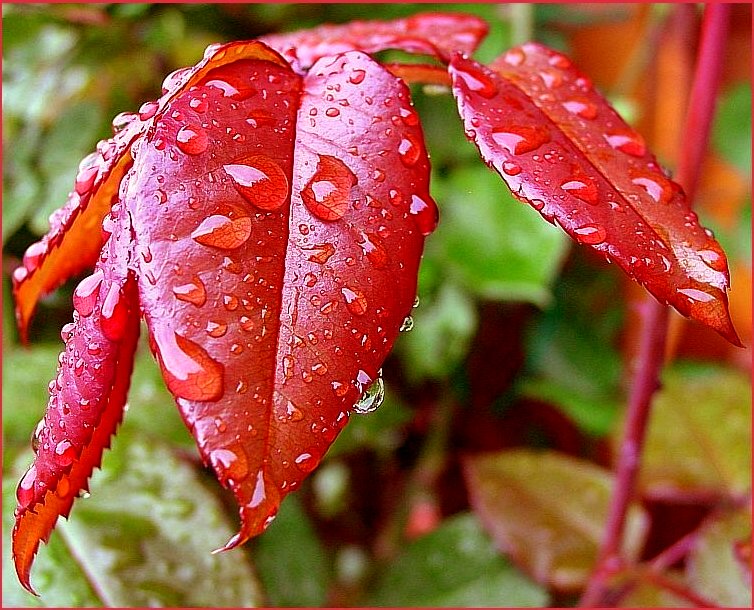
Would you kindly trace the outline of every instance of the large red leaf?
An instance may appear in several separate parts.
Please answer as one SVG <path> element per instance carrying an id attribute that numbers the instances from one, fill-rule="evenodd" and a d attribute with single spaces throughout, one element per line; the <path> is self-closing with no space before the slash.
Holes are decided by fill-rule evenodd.
<path id="1" fill-rule="evenodd" d="M 208 73 L 202 83 L 171 100 L 136 151 L 124 201 L 133 216 L 139 260 L 139 292 L 154 349 L 166 380 L 206 462 L 212 466 L 221 482 L 233 491 L 241 507 L 242 529 L 225 547 L 229 549 L 262 530 L 276 512 L 281 499 L 314 468 L 345 422 L 350 408 L 374 379 L 412 305 L 424 236 L 435 227 L 436 209 L 428 194 L 429 168 L 420 128 L 405 85 L 365 55 L 353 51 L 317 62 L 304 79 L 279 63 L 277 55 L 259 45 L 253 56 Z"/>
<path id="2" fill-rule="evenodd" d="M 546 219 L 561 226 L 573 239 L 602 253 L 648 289 L 659 301 L 669 303 L 682 313 L 708 325 L 735 344 L 740 344 L 727 310 L 728 269 L 724 252 L 709 231 L 705 230 L 687 204 L 680 186 L 668 179 L 639 134 L 627 125 L 593 87 L 589 79 L 573 68 L 567 58 L 535 43 L 512 49 L 493 63 L 491 70 L 458 53 L 449 66 L 458 105 L 469 137 L 476 143 L 485 161 L 500 174 L 515 196 L 531 204 Z"/>
<path id="3" fill-rule="evenodd" d="M 62 330 L 65 348 L 60 357 L 57 377 L 50 385 L 50 398 L 44 418 L 39 424 L 34 436 L 35 460 L 17 488 L 18 505 L 13 536 L 13 556 L 21 583 L 32 592 L 29 580 L 31 566 L 41 540 L 46 541 L 59 516 L 67 516 L 77 495 L 87 488 L 87 481 L 94 468 L 100 464 L 102 454 L 122 417 L 133 364 L 133 355 L 139 332 L 139 317 L 135 277 L 129 269 L 132 247 L 127 213 L 118 205 L 105 222 L 114 234 L 106 243 L 94 274 L 81 282 L 74 295 L 74 321 Z"/>
<path id="4" fill-rule="evenodd" d="M 454 51 L 472 53 L 487 33 L 488 25 L 478 17 L 461 13 L 422 13 L 406 18 L 389 21 L 354 21 L 341 25 L 324 25 L 311 29 L 283 34 L 268 35 L 259 39 L 286 56 L 292 51 L 302 68 L 308 68 L 321 58 L 352 50 L 372 53 L 388 49 L 397 49 L 413 53 L 430 55 L 447 61 Z"/>

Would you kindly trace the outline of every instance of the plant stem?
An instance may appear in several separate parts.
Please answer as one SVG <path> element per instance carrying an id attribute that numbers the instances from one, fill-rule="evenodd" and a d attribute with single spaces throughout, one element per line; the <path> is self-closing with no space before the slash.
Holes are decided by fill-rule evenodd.
<path id="1" fill-rule="evenodd" d="M 616 466 L 615 489 L 611 499 L 607 523 L 595 569 L 580 602 L 581 607 L 591 607 L 599 603 L 605 592 L 607 580 L 620 562 L 620 551 L 629 503 L 634 496 L 641 455 L 649 418 L 652 396 L 658 387 L 664 356 L 668 315 L 667 307 L 648 297 L 641 303 L 642 325 L 638 356 L 628 401 L 625 427 Z M 683 146 L 676 179 L 685 189 L 688 196 L 687 203 L 691 206 L 707 144 L 714 111 L 728 20 L 728 6 L 721 5 L 706 5 L 701 37 L 701 41 L 685 125 Z"/>
<path id="2" fill-rule="evenodd" d="M 534 8 L 532 4 L 528 3 L 517 3 L 509 5 L 509 11 L 511 26 L 511 41 L 513 46 L 524 44 L 532 39 L 533 25 L 533 14 Z"/>

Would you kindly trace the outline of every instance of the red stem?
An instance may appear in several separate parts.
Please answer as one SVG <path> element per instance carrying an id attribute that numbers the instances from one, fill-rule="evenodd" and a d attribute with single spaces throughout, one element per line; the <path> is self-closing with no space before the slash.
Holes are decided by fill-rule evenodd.
<path id="1" fill-rule="evenodd" d="M 616 466 L 615 485 L 609 509 L 608 518 L 595 569 L 580 602 L 580 607 L 592 607 L 598 604 L 605 594 L 607 580 L 620 564 L 620 551 L 629 503 L 633 500 L 650 410 L 652 396 L 658 387 L 664 356 L 668 315 L 668 308 L 647 296 L 641 305 L 642 325 L 636 370 L 633 375 L 627 408 L 626 423 Z M 728 22 L 729 6 L 722 4 L 706 5 L 702 29 L 700 46 L 685 126 L 681 158 L 678 165 L 677 180 L 686 190 L 688 203 L 691 207 L 707 145 L 714 112 Z"/>

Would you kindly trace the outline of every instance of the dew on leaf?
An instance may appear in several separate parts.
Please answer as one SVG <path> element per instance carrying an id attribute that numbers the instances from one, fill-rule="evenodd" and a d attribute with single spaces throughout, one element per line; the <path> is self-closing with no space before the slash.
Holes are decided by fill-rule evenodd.
<path id="1" fill-rule="evenodd" d="M 173 287 L 173 292 L 176 298 L 182 301 L 190 303 L 198 307 L 204 306 L 207 298 L 207 295 L 204 283 L 196 275 L 191 282 Z"/>
<path id="2" fill-rule="evenodd" d="M 591 101 L 584 99 L 576 99 L 567 101 L 562 104 L 565 109 L 572 114 L 574 114 L 582 118 L 590 120 L 596 118 L 598 110 L 596 106 Z"/>
<path id="3" fill-rule="evenodd" d="M 61 466 L 69 466 L 77 457 L 75 448 L 69 440 L 63 440 L 58 442 L 54 450 L 55 456 L 55 461 Z"/>
<path id="4" fill-rule="evenodd" d="M 191 155 L 197 155 L 206 151 L 209 143 L 209 139 L 205 131 L 200 127 L 187 125 L 180 128 L 176 136 L 176 142 L 179 149 L 186 154 Z"/>
<path id="5" fill-rule="evenodd" d="M 26 269 L 24 271 L 34 270 L 38 267 L 41 260 L 47 253 L 47 245 L 43 242 L 35 242 L 27 248 L 23 256 L 23 264 Z"/>
<path id="6" fill-rule="evenodd" d="M 638 133 L 628 130 L 622 131 L 613 131 L 604 135 L 605 139 L 611 147 L 622 152 L 635 157 L 642 157 L 646 152 L 646 145 L 642 137 Z"/>
<path id="7" fill-rule="evenodd" d="M 439 215 L 436 203 L 431 199 L 426 199 L 413 194 L 409 212 L 414 218 L 420 233 L 424 236 L 431 234 L 438 225 Z"/>
<path id="8" fill-rule="evenodd" d="M 174 395 L 188 400 L 207 401 L 213 401 L 219 399 L 223 391 L 223 366 L 212 358 L 201 346 L 169 329 L 159 329 L 156 334 L 158 348 L 158 357 L 163 370 L 165 380 L 169 389 Z"/>
<path id="9" fill-rule="evenodd" d="M 677 292 L 684 295 L 693 301 L 705 303 L 710 302 L 715 300 L 714 296 L 704 291 L 692 288 L 685 288 L 683 289 L 678 289 Z"/>
<path id="10" fill-rule="evenodd" d="M 288 179 L 280 165 L 268 157 L 261 155 L 253 155 L 240 160 L 233 164 L 224 165 L 223 168 L 230 177 L 235 187 L 246 200 L 257 208 L 266 211 L 272 211 L 281 207 L 288 199 L 289 184 Z"/>
<path id="11" fill-rule="evenodd" d="M 706 249 L 707 250 L 700 250 L 698 253 L 703 262 L 712 269 L 719 272 L 727 272 L 727 266 L 725 258 L 718 251 Z"/>
<path id="12" fill-rule="evenodd" d="M 245 215 L 237 215 L 232 219 L 224 215 L 216 214 L 205 218 L 197 228 L 192 232 L 191 237 L 200 244 L 221 249 L 229 250 L 238 248 L 245 244 L 251 235 L 252 227 L 252 219 Z"/>
<path id="13" fill-rule="evenodd" d="M 304 452 L 298 455 L 294 460 L 294 462 L 299 469 L 303 472 L 307 473 L 312 471 L 316 466 L 316 461 L 313 456 L 309 453 Z"/>
<path id="14" fill-rule="evenodd" d="M 351 187 L 356 184 L 356 177 L 350 169 L 338 158 L 326 155 L 320 155 L 316 171 L 301 192 L 301 197 L 308 210 L 317 218 L 327 221 L 335 221 L 341 219 L 349 208 Z"/>
<path id="15" fill-rule="evenodd" d="M 141 105 L 138 112 L 140 120 L 145 121 L 152 118 L 156 113 L 158 109 L 159 104 L 155 101 L 148 101 Z"/>
<path id="16" fill-rule="evenodd" d="M 596 205 L 599 201 L 599 195 L 597 187 L 588 177 L 582 177 L 578 179 L 571 180 L 561 184 L 561 188 L 583 201 L 592 205 Z"/>
<path id="17" fill-rule="evenodd" d="M 335 252 L 335 248 L 333 244 L 329 243 L 325 243 L 301 248 L 313 253 L 308 256 L 308 260 L 320 264 L 324 264 L 332 257 Z"/>
<path id="18" fill-rule="evenodd" d="M 109 339 L 115 341 L 122 339 L 126 329 L 128 313 L 128 308 L 119 285 L 114 282 L 109 286 L 105 297 L 102 304 L 100 315 L 100 324 L 104 335 Z"/>
<path id="19" fill-rule="evenodd" d="M 656 203 L 666 204 L 671 200 L 673 195 L 673 190 L 668 181 L 664 177 L 656 176 L 639 176 L 632 179 L 632 183 L 643 188 Z"/>
<path id="20" fill-rule="evenodd" d="M 604 242 L 607 236 L 605 228 L 603 226 L 595 224 L 590 224 L 574 229 L 574 232 L 577 240 L 581 243 L 589 245 L 596 245 Z"/>
<path id="21" fill-rule="evenodd" d="M 355 288 L 343 287 L 341 291 L 348 309 L 352 314 L 361 316 L 366 313 L 368 306 L 366 298 L 362 292 Z"/>
<path id="22" fill-rule="evenodd" d="M 492 137 L 497 144 L 502 147 L 510 153 L 518 155 L 534 151 L 544 144 L 550 141 L 550 131 L 546 126 L 538 125 L 508 125 L 510 126 L 492 128 Z"/>
<path id="23" fill-rule="evenodd" d="M 470 90 L 485 98 L 490 99 L 494 97 L 498 92 L 498 87 L 491 77 L 480 68 L 470 65 L 458 70 L 458 74 Z"/>
<path id="24" fill-rule="evenodd" d="M 361 84 L 364 80 L 366 75 L 366 71 L 359 69 L 354 69 L 349 76 L 349 81 L 353 84 L 357 85 Z"/>
<path id="25" fill-rule="evenodd" d="M 408 167 L 412 167 L 416 165 L 420 159 L 422 154 L 422 147 L 418 142 L 415 137 L 407 133 L 404 138 L 401 139 L 398 149 L 398 153 L 402 163 Z"/>
<path id="26" fill-rule="evenodd" d="M 210 462 L 221 478 L 225 480 L 232 480 L 238 483 L 247 477 L 248 473 L 248 459 L 246 453 L 240 445 L 235 444 L 228 448 L 215 449 L 209 453 Z"/>
<path id="27" fill-rule="evenodd" d="M 74 291 L 73 296 L 73 306 L 80 315 L 87 318 L 93 312 L 99 292 L 99 288 L 104 276 L 102 269 L 97 269 L 94 273 L 82 280 Z"/>
<path id="28" fill-rule="evenodd" d="M 26 472 L 19 484 L 16 491 L 17 500 L 21 508 L 28 508 L 33 501 L 35 496 L 34 492 L 34 488 L 37 478 L 37 472 L 36 468 L 33 464 Z"/>
<path id="29" fill-rule="evenodd" d="M 90 191 L 98 174 L 98 167 L 87 167 L 80 171 L 76 177 L 75 182 L 75 190 L 77 194 L 82 195 Z"/>
<path id="30" fill-rule="evenodd" d="M 414 320 L 412 316 L 408 314 L 404 319 L 400 327 L 399 328 L 399 332 L 410 332 L 414 327 Z"/>

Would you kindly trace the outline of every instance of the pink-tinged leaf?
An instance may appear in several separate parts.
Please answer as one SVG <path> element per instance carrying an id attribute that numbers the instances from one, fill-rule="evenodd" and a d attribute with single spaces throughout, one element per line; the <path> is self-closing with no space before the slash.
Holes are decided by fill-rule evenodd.
<path id="1" fill-rule="evenodd" d="M 574 591 L 583 587 L 595 564 L 607 517 L 610 498 L 614 484 L 611 473 L 590 463 L 553 452 L 538 452 L 525 449 L 519 449 L 469 457 L 463 465 L 472 507 L 501 550 L 506 553 L 538 582 L 565 591 Z M 629 509 L 621 552 L 622 556 L 629 561 L 639 557 L 648 529 L 648 517 L 639 505 L 632 504 Z"/>
<path id="2" fill-rule="evenodd" d="M 454 51 L 471 54 L 488 32 L 488 26 L 484 21 L 474 16 L 465 14 L 427 13 L 390 21 L 355 21 L 341 25 L 325 25 L 303 31 L 265 36 L 259 39 L 286 56 L 292 53 L 303 68 L 308 68 L 321 58 L 352 50 L 372 53 L 388 49 L 397 49 L 412 53 L 429 55 L 447 61 Z"/>
<path id="3" fill-rule="evenodd" d="M 18 505 L 13 533 L 13 557 L 19 578 L 24 587 L 33 592 L 30 583 L 31 566 L 40 543 L 47 540 L 59 516 L 68 516 L 74 500 L 80 492 L 86 491 L 88 478 L 101 461 L 102 454 L 121 419 L 129 385 L 135 347 L 139 333 L 139 315 L 135 276 L 128 268 L 130 261 L 131 236 L 125 213 L 115 210 L 112 219 L 113 234 L 104 247 L 102 259 L 94 274 L 79 284 L 84 287 L 75 303 L 74 321 L 62 330 L 65 348 L 60 357 L 57 378 L 50 383 L 50 398 L 45 415 L 34 434 L 35 460 L 17 488 Z"/>
<path id="4" fill-rule="evenodd" d="M 350 52 L 316 63 L 306 78 L 281 65 L 278 54 L 259 46 L 253 56 L 207 72 L 194 88 L 174 97 L 157 116 L 154 127 L 137 149 L 122 199 L 133 217 L 139 262 L 139 293 L 153 348 L 166 380 L 205 460 L 239 501 L 242 529 L 224 548 L 230 548 L 261 532 L 275 514 L 283 496 L 295 488 L 316 465 L 347 420 L 349 410 L 376 376 L 413 302 L 423 239 L 437 223 L 437 209 L 428 194 L 429 165 L 420 128 L 405 85 L 362 53 Z"/>
<path id="5" fill-rule="evenodd" d="M 626 124 L 593 87 L 589 79 L 574 69 L 568 59 L 538 44 L 527 44 L 509 51 L 487 68 L 460 54 L 454 57 L 449 67 L 460 112 L 468 135 L 478 147 L 484 160 L 499 173 L 515 196 L 533 206 L 546 219 L 561 226 L 577 242 L 588 245 L 619 265 L 628 275 L 646 287 L 660 301 L 709 326 L 733 343 L 740 345 L 727 309 L 728 267 L 724 252 L 709 231 L 705 230 L 687 204 L 681 188 L 668 179 L 639 134 Z"/>

